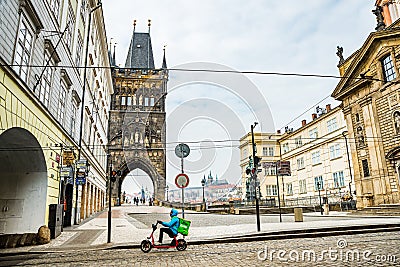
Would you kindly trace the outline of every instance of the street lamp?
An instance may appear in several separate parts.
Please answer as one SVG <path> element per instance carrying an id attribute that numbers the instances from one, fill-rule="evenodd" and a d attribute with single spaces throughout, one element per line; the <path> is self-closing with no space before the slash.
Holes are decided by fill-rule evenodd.
<path id="1" fill-rule="evenodd" d="M 350 162 L 350 158 L 348 148 L 348 146 L 346 134 L 348 134 L 348 131 L 343 131 L 342 134 L 345 140 L 346 146 L 347 157 L 348 161 L 350 177 L 349 188 L 350 196 L 352 199 L 352 192 L 351 188 L 352 178 L 351 166 Z"/>
<path id="2" fill-rule="evenodd" d="M 259 123 L 255 122 L 254 121 L 254 125 L 251 125 L 251 129 L 252 145 L 253 165 L 254 163 L 253 170 L 255 170 L 252 174 L 254 185 L 255 193 L 256 211 L 257 227 L 257 231 L 260 231 L 260 223 L 259 204 L 259 198 L 257 192 L 258 187 L 257 174 L 257 163 L 255 162 L 256 146 L 254 139 L 254 130 L 253 132 L 254 127 Z"/>
<path id="3" fill-rule="evenodd" d="M 167 202 L 169 202 L 168 195 L 169 186 L 167 184 L 166 186 L 167 200 Z"/>
<path id="4" fill-rule="evenodd" d="M 321 196 L 320 191 L 321 187 L 321 183 L 319 182 L 317 182 L 318 192 L 320 205 L 321 215 L 323 215 L 323 211 L 322 207 Z"/>
<path id="5" fill-rule="evenodd" d="M 201 181 L 202 186 L 203 198 L 203 203 L 204 207 L 203 210 L 206 211 L 205 198 L 205 187 L 206 183 L 205 176 Z"/>

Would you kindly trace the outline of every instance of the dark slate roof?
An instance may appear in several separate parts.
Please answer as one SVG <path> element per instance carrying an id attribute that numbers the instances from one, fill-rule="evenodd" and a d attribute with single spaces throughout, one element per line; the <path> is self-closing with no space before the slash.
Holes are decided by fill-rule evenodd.
<path id="1" fill-rule="evenodd" d="M 132 38 L 129 49 L 125 65 L 126 68 L 144 68 L 155 69 L 151 42 L 150 33 L 138 33 L 134 32 Z"/>

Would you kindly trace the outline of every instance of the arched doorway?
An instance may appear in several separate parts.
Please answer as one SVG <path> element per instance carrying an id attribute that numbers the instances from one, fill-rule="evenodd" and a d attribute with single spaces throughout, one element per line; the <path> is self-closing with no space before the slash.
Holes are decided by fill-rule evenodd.
<path id="1" fill-rule="evenodd" d="M 47 177 L 47 168 L 42 148 L 36 138 L 28 131 L 22 128 L 10 128 L 0 135 L 0 203 L 1 210 L 0 225 L 0 233 L 14 233 L 37 232 L 38 228 L 45 223 L 46 209 L 47 187 L 48 182 Z"/>
<path id="2" fill-rule="evenodd" d="M 138 204 L 149 204 L 149 199 L 154 197 L 154 185 L 152 180 L 148 174 L 142 170 L 137 168 L 138 169 L 133 170 L 128 174 L 126 175 L 121 184 L 122 199 L 122 203 L 132 204 L 137 204 L 132 201 L 135 198 L 146 201 L 144 203 L 140 202 Z"/>

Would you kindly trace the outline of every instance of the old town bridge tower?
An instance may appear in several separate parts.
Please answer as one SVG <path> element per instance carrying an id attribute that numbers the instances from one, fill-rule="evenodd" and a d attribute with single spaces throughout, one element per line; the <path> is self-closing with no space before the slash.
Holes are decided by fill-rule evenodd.
<path id="1" fill-rule="evenodd" d="M 108 161 L 114 170 L 120 170 L 116 180 L 113 184 L 112 197 L 121 199 L 121 186 L 128 173 L 136 169 L 140 169 L 147 173 L 153 184 L 155 198 L 163 201 L 166 182 L 166 152 L 165 145 L 166 139 L 165 114 L 165 99 L 167 91 L 168 74 L 165 55 L 165 49 L 161 68 L 155 69 L 150 33 L 150 20 L 149 23 L 149 33 L 137 33 L 134 29 L 124 69 L 115 66 L 115 56 L 110 60 L 114 66 L 112 74 L 113 78 L 114 93 L 112 99 L 109 123 L 109 156 Z"/>

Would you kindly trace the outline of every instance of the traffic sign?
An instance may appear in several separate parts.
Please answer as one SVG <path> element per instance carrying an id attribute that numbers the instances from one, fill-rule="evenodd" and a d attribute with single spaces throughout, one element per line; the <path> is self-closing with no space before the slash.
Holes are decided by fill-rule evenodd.
<path id="1" fill-rule="evenodd" d="M 188 145 L 183 143 L 179 144 L 178 144 L 175 149 L 175 153 L 177 157 L 182 158 L 183 158 L 187 157 L 190 153 L 190 149 Z"/>
<path id="2" fill-rule="evenodd" d="M 186 174 L 182 173 L 180 174 L 178 174 L 175 179 L 175 184 L 180 188 L 184 188 L 188 186 L 189 182 L 189 178 Z"/>
<path id="3" fill-rule="evenodd" d="M 278 164 L 278 175 L 285 176 L 291 176 L 290 161 L 279 161 Z"/>

